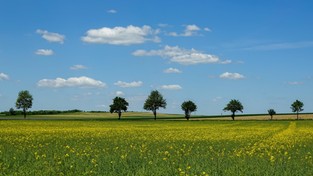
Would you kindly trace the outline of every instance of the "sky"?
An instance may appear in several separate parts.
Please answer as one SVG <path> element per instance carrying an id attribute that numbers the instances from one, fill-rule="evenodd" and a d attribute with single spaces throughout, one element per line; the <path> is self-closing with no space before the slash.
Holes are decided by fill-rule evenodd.
<path id="1" fill-rule="evenodd" d="M 222 110 L 231 99 L 238 99 L 244 105 L 244 114 L 265 113 L 272 107 L 278 113 L 289 113 L 292 102 L 298 99 L 304 103 L 304 112 L 313 112 L 313 67 L 313 0 L 240 0 L 236 1 L 228 0 L 156 0 L 135 0 L 131 1 L 119 0 L 101 0 L 96 1 L 70 0 L 39 1 L 31 0 L 0 0 L 0 111 L 6 111 L 15 106 L 15 102 L 19 91 L 28 90 L 34 98 L 32 110 L 60 110 L 79 109 L 87 111 L 108 111 L 113 98 L 117 96 L 124 97 L 129 103 L 128 111 L 143 111 L 143 103 L 152 90 L 158 90 L 167 101 L 167 108 L 158 112 L 171 113 L 182 113 L 181 103 L 190 99 L 198 105 L 197 115 L 210 115 L 229 114 Z"/>

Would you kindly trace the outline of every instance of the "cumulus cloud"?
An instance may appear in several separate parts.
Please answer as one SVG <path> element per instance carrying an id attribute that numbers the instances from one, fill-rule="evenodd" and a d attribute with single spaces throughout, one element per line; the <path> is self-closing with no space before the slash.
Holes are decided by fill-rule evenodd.
<path id="1" fill-rule="evenodd" d="M 172 32 L 168 33 L 168 35 L 176 37 L 180 36 L 187 37 L 191 36 L 198 35 L 198 32 L 202 30 L 201 28 L 194 24 L 190 25 L 186 25 L 185 28 L 185 29 L 182 33 Z M 202 29 L 205 31 L 209 32 L 211 31 L 210 29 L 206 27 L 207 28 Z"/>
<path id="2" fill-rule="evenodd" d="M 171 47 L 173 46 L 165 46 L 164 49 L 158 50 L 149 50 L 151 51 L 143 50 L 138 50 L 132 53 L 135 56 L 158 56 L 169 59 L 172 63 L 173 62 L 185 65 L 201 64 L 218 63 L 220 62 L 220 59 L 216 56 L 198 51 L 194 49 L 189 50 L 181 48 L 177 46 Z"/>
<path id="3" fill-rule="evenodd" d="M 219 76 L 219 77 L 223 79 L 230 79 L 235 80 L 242 79 L 246 78 L 244 76 L 238 73 L 232 73 L 226 72 L 222 74 Z"/>
<path id="4" fill-rule="evenodd" d="M 162 84 L 161 89 L 168 90 L 180 90 L 183 88 L 179 85 L 173 84 L 175 85 L 163 85 Z"/>
<path id="5" fill-rule="evenodd" d="M 35 53 L 36 55 L 49 56 L 54 54 L 53 50 L 49 49 L 38 49 Z"/>
<path id="6" fill-rule="evenodd" d="M 130 25 L 126 27 L 117 27 L 111 28 L 105 27 L 98 29 L 91 29 L 86 32 L 86 36 L 82 37 L 82 41 L 89 43 L 105 44 L 120 45 L 125 45 L 140 44 L 144 43 L 148 41 L 156 42 L 160 42 L 160 38 L 156 36 L 159 32 L 159 30 L 155 30 L 153 29 L 149 26 L 145 25 L 141 27 L 133 26 L 134 25 Z"/>
<path id="7" fill-rule="evenodd" d="M 134 81 L 129 83 L 121 81 L 117 81 L 119 82 L 114 83 L 114 85 L 125 88 L 138 87 L 142 86 L 143 84 L 143 82 L 141 81 Z"/>
<path id="8" fill-rule="evenodd" d="M 4 73 L 0 73 L 0 80 L 9 80 L 9 76 L 8 75 Z"/>
<path id="9" fill-rule="evenodd" d="M 121 97 L 119 96 L 124 96 L 125 94 L 121 91 L 116 91 L 115 95 Z"/>
<path id="10" fill-rule="evenodd" d="M 90 87 L 101 88 L 106 87 L 106 84 L 98 80 L 93 79 L 88 77 L 83 76 L 81 77 L 73 77 L 66 79 L 62 78 L 50 79 L 43 79 L 39 81 L 38 80 L 37 86 L 42 87 L 56 88 L 69 87 Z"/>
<path id="11" fill-rule="evenodd" d="M 65 36 L 57 33 L 48 32 L 47 30 L 43 30 L 39 29 L 35 31 L 37 32 L 36 33 L 40 34 L 42 37 L 43 38 L 48 41 L 51 42 L 53 42 L 62 43 L 60 44 L 64 43 Z"/>
<path id="12" fill-rule="evenodd" d="M 83 65 L 74 65 L 69 68 L 72 70 L 78 70 L 87 69 L 87 67 Z"/>
<path id="13" fill-rule="evenodd" d="M 113 9 L 111 9 L 106 12 L 109 13 L 113 14 L 117 13 L 117 10 Z"/>
<path id="14" fill-rule="evenodd" d="M 181 73 L 183 72 L 178 69 L 174 68 L 169 68 L 165 70 L 164 69 L 164 73 Z"/>

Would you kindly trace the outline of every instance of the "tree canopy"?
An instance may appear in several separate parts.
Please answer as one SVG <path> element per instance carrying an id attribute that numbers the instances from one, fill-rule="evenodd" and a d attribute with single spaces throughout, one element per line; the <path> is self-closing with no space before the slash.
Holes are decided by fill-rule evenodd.
<path id="1" fill-rule="evenodd" d="M 182 103 L 181 107 L 182 109 L 185 113 L 185 117 L 188 121 L 189 119 L 192 111 L 193 112 L 197 110 L 197 107 L 195 103 L 189 100 L 190 101 L 186 101 Z"/>
<path id="2" fill-rule="evenodd" d="M 124 112 L 127 111 L 127 106 L 129 106 L 129 103 L 123 98 L 119 97 L 115 97 L 113 100 L 113 104 L 110 105 L 110 113 L 114 113 L 112 112 L 118 113 L 119 120 L 120 120 L 122 112 L 123 110 Z"/>
<path id="3" fill-rule="evenodd" d="M 291 107 L 292 111 L 293 112 L 297 113 L 297 121 L 299 118 L 299 112 L 303 111 L 304 110 L 303 107 L 304 106 L 303 102 L 302 102 L 298 100 L 296 100 L 296 101 L 292 103 Z"/>
<path id="4" fill-rule="evenodd" d="M 273 115 L 276 115 L 276 111 L 274 109 L 270 109 L 269 108 L 268 113 L 271 117 L 271 121 L 273 119 Z"/>
<path id="5" fill-rule="evenodd" d="M 244 107 L 243 106 L 239 100 L 236 100 L 234 99 L 230 101 L 223 110 L 225 111 L 229 111 L 233 113 L 232 114 L 231 116 L 234 121 L 235 119 L 235 113 L 238 111 L 243 112 Z"/>
<path id="6" fill-rule="evenodd" d="M 150 95 L 149 95 L 144 104 L 143 108 L 146 110 L 150 110 L 152 111 L 154 115 L 154 119 L 156 120 L 156 111 L 160 108 L 166 108 L 167 102 L 166 104 L 166 99 L 164 99 L 162 95 L 158 92 L 160 91 L 155 90 L 153 91 L 151 91 Z"/>
<path id="7" fill-rule="evenodd" d="M 24 90 L 19 92 L 18 97 L 16 101 L 16 108 L 19 109 L 23 109 L 23 113 L 25 119 L 26 117 L 26 111 L 30 108 L 32 107 L 32 103 L 33 99 L 32 95 L 26 90 Z"/>

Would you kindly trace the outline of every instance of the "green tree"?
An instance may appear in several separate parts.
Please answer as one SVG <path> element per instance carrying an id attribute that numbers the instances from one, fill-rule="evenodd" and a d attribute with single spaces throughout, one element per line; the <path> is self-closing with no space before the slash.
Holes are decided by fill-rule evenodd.
<path id="1" fill-rule="evenodd" d="M 243 106 L 239 100 L 234 100 L 234 99 L 230 101 L 223 110 L 226 111 L 231 111 L 232 113 L 231 118 L 232 116 L 232 120 L 235 120 L 235 113 L 238 111 L 243 112 L 244 107 Z"/>
<path id="2" fill-rule="evenodd" d="M 23 113 L 25 119 L 26 117 L 26 111 L 30 108 L 32 107 L 32 103 L 33 99 L 32 95 L 26 90 L 24 90 L 19 92 L 18 97 L 16 101 L 16 108 L 19 109 L 23 109 Z"/>
<path id="3" fill-rule="evenodd" d="M 188 121 L 189 119 L 192 111 L 193 112 L 197 110 L 197 107 L 195 103 L 191 101 L 186 101 L 182 103 L 181 107 L 182 109 L 185 113 L 185 117 Z"/>
<path id="4" fill-rule="evenodd" d="M 299 118 L 299 112 L 303 111 L 304 110 L 303 107 L 304 106 L 303 102 L 302 102 L 298 100 L 296 100 L 291 106 L 292 112 L 298 113 L 297 114 L 297 121 Z"/>
<path id="5" fill-rule="evenodd" d="M 274 109 L 270 109 L 269 108 L 268 113 L 271 117 L 271 121 L 273 119 L 273 115 L 276 115 L 276 111 Z"/>
<path id="6" fill-rule="evenodd" d="M 142 107 L 146 110 L 150 110 L 152 111 L 154 115 L 154 119 L 156 120 L 156 116 L 157 112 L 156 111 L 160 108 L 166 108 L 167 102 L 166 104 L 166 100 L 163 97 L 159 92 L 160 91 L 155 90 L 153 91 L 151 91 L 150 95 L 149 95 L 144 104 L 144 107 Z"/>
<path id="7" fill-rule="evenodd" d="M 14 109 L 12 108 L 10 108 L 9 111 L 9 115 L 12 116 L 16 115 L 16 113 Z"/>
<path id="8" fill-rule="evenodd" d="M 122 112 L 123 110 L 124 112 L 127 111 L 127 106 L 129 106 L 129 103 L 123 98 L 119 97 L 115 97 L 113 100 L 113 104 L 110 105 L 110 113 L 114 113 L 112 112 L 118 113 L 118 117 L 119 117 L 118 119 L 120 120 Z"/>

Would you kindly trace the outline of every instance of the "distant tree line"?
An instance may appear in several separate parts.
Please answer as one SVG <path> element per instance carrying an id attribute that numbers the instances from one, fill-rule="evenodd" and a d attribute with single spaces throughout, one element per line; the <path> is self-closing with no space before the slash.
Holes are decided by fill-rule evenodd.
<path id="1" fill-rule="evenodd" d="M 0 113 L 8 116 L 23 115 L 26 119 L 26 114 L 33 115 L 49 115 L 58 114 L 71 113 L 84 112 L 77 109 L 62 111 L 56 110 L 47 110 L 31 111 L 27 112 L 28 109 L 32 107 L 32 103 L 33 99 L 32 95 L 27 90 L 19 91 L 18 97 L 16 101 L 16 108 L 21 110 L 15 110 L 11 107 L 9 111 L 7 111 Z M 155 121 L 157 117 L 157 111 L 160 108 L 166 108 L 167 104 L 166 99 L 164 99 L 161 93 L 157 90 L 153 90 L 147 98 L 143 106 L 143 109 L 154 112 L 153 113 Z M 118 96 L 113 99 L 113 103 L 110 106 L 110 113 L 118 113 L 118 119 L 120 119 L 122 115 L 122 112 L 126 112 L 128 108 L 129 104 L 125 98 L 119 97 Z M 226 111 L 230 111 L 232 120 L 235 120 L 235 116 L 236 112 L 242 112 L 243 114 L 244 107 L 239 100 L 232 99 L 226 106 L 223 110 Z M 189 100 L 182 103 L 181 108 L 184 111 L 186 120 L 189 120 L 191 116 L 191 113 L 197 110 L 197 105 Z M 297 114 L 297 121 L 299 118 L 299 113 L 304 110 L 303 107 L 304 106 L 303 102 L 297 100 L 292 103 L 290 108 L 293 112 Z M 276 111 L 273 109 L 269 109 L 268 113 L 270 116 L 271 121 L 274 115 L 276 115 Z M 89 111 L 94 113 L 101 112 L 105 112 L 103 111 Z"/>

